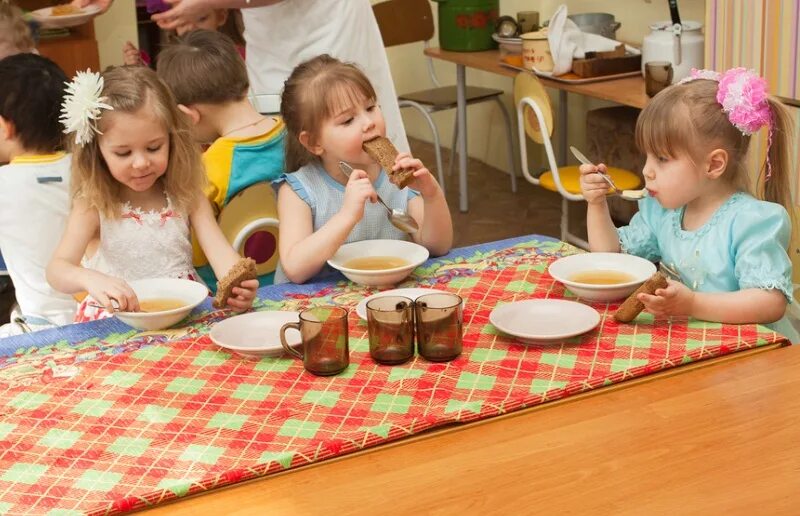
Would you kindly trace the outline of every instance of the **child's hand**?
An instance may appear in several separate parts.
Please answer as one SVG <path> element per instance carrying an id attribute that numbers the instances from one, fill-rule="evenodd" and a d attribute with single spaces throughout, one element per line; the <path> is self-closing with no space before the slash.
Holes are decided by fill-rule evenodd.
<path id="1" fill-rule="evenodd" d="M 595 165 L 586 165 L 584 164 L 579 166 L 580 174 L 580 183 L 581 191 L 588 204 L 599 204 L 605 202 L 607 193 L 609 188 L 608 184 L 597 172 L 607 173 L 607 169 L 605 164 Z"/>
<path id="2" fill-rule="evenodd" d="M 108 311 L 112 312 L 116 309 L 123 311 L 129 311 L 134 312 L 140 310 L 138 298 L 133 290 L 124 280 L 101 273 L 97 271 L 91 271 L 87 286 L 87 290 L 88 294 Z"/>
<path id="3" fill-rule="evenodd" d="M 688 316 L 692 314 L 695 293 L 682 283 L 667 278 L 668 284 L 666 288 L 656 290 L 653 295 L 642 293 L 638 295 L 638 300 L 644 304 L 646 310 L 656 316 Z"/>
<path id="4" fill-rule="evenodd" d="M 402 169 L 414 169 L 414 179 L 409 186 L 413 189 L 419 191 L 423 198 L 429 197 L 437 194 L 440 190 L 439 185 L 430 172 L 419 159 L 414 158 L 410 153 L 399 153 L 396 158 L 394 166 L 391 168 L 395 171 Z"/>
<path id="5" fill-rule="evenodd" d="M 141 65 L 143 64 L 139 50 L 129 41 L 126 41 L 123 47 L 123 61 L 125 65 Z"/>
<path id="6" fill-rule="evenodd" d="M 367 173 L 363 170 L 355 169 L 351 173 L 345 188 L 345 193 L 342 207 L 340 211 L 346 214 L 356 223 L 363 218 L 365 204 L 367 200 L 373 203 L 377 202 L 377 195 Z"/>
<path id="7" fill-rule="evenodd" d="M 251 307 L 256 296 L 256 292 L 259 285 L 258 280 L 254 279 L 242 281 L 238 287 L 234 287 L 231 292 L 231 296 L 228 298 L 227 303 L 234 311 L 246 311 Z"/>

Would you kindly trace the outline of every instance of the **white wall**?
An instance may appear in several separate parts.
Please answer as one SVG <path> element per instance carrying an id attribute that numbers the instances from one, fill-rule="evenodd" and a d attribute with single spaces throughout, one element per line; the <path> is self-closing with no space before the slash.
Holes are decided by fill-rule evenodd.
<path id="1" fill-rule="evenodd" d="M 95 35 L 98 45 L 101 70 L 111 65 L 122 65 L 122 47 L 127 40 L 137 44 L 137 27 L 134 0 L 116 0 L 108 11 L 94 20 Z"/>
<path id="2" fill-rule="evenodd" d="M 547 20 L 561 3 L 566 3 L 569 13 L 592 12 L 606 12 L 614 15 L 622 25 L 617 32 L 617 38 L 638 46 L 649 31 L 649 23 L 670 18 L 667 0 L 568 0 L 564 2 L 553 0 L 500 0 L 500 14 L 514 16 L 520 10 L 538 10 L 542 21 Z M 506 159 L 504 149 L 505 134 L 502 117 L 497 107 L 490 102 L 469 107 L 468 122 L 469 135 L 468 146 L 469 154 L 498 168 L 506 169 Z M 430 86 L 422 52 L 422 43 L 386 49 L 398 93 L 406 93 L 426 88 Z M 611 104 L 577 95 L 569 94 L 569 141 L 577 146 L 584 146 L 584 134 L 586 111 Z M 513 117 L 512 79 L 467 68 L 467 81 L 469 85 L 489 87 L 505 90 L 504 100 Z M 430 131 L 419 115 L 412 110 L 404 109 L 404 119 L 409 136 L 430 141 Z M 679 4 L 681 19 L 686 20 L 695 20 L 702 23 L 704 19 L 705 0 L 682 0 Z M 454 110 L 434 114 L 442 141 L 449 147 L 452 136 Z M 455 84 L 455 65 L 435 60 L 435 68 L 442 84 Z M 557 105 L 557 92 L 550 90 L 554 110 Z M 438 36 L 434 37 L 431 45 L 438 46 Z M 437 4 L 432 2 L 435 18 Z M 371 0 L 373 4 L 380 0 Z"/>

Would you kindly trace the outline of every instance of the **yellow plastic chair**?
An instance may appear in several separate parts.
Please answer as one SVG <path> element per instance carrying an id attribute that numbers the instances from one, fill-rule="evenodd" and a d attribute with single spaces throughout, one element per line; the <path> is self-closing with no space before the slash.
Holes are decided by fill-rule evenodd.
<path id="1" fill-rule="evenodd" d="M 550 138 L 553 131 L 553 117 L 549 99 L 544 87 L 534 74 L 523 72 L 516 76 L 514 85 L 515 103 L 517 107 L 517 115 L 522 169 L 524 177 L 530 182 L 551 191 L 558 192 L 562 197 L 562 209 L 560 225 L 562 241 L 573 243 L 588 250 L 588 242 L 569 231 L 568 201 L 583 201 L 579 180 L 580 174 L 578 166 L 566 166 L 558 167 Z M 534 141 L 544 145 L 550 169 L 537 177 L 530 173 L 528 162 L 526 140 L 529 136 Z M 630 171 L 608 166 L 608 172 L 619 189 L 636 189 L 640 184 L 639 176 Z"/>

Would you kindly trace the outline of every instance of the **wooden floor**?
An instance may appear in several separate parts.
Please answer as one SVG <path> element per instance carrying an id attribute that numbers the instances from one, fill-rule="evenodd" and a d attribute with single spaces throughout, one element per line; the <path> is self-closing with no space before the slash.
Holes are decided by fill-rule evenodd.
<path id="1" fill-rule="evenodd" d="M 458 172 L 454 170 L 452 176 L 446 176 L 446 192 L 454 223 L 454 247 L 458 247 L 529 234 L 538 234 L 558 237 L 561 208 L 561 196 L 531 184 L 519 176 L 517 194 L 511 192 L 509 175 L 475 159 L 468 159 L 469 212 L 463 213 L 458 212 Z M 425 162 L 435 176 L 435 156 L 432 143 L 411 139 L 412 154 Z M 8 323 L 8 313 L 13 302 L 13 287 L 0 285 L 0 324 Z M 580 212 L 583 207 L 576 203 L 571 203 L 571 212 L 575 230 L 580 234 L 579 227 L 585 227 L 585 216 Z M 443 149 L 443 166 L 446 174 L 449 162 L 449 149 Z"/>

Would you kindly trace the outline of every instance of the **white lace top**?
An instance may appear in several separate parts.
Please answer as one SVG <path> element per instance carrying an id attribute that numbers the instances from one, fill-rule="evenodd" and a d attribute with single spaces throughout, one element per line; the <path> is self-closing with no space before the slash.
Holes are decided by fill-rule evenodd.
<path id="1" fill-rule="evenodd" d="M 128 281 L 158 277 L 167 277 L 193 279 L 199 278 L 192 264 L 192 247 L 190 237 L 188 217 L 173 209 L 171 201 L 167 195 L 167 206 L 159 211 L 144 211 L 127 203 L 121 205 L 121 217 L 113 219 L 100 218 L 100 244 L 96 253 L 93 257 L 84 261 L 85 266 Z"/>

